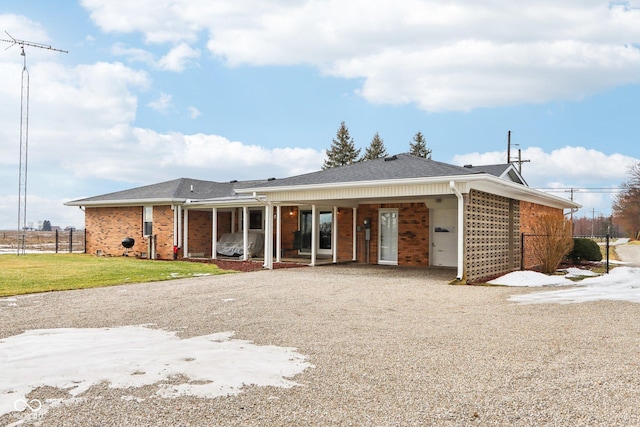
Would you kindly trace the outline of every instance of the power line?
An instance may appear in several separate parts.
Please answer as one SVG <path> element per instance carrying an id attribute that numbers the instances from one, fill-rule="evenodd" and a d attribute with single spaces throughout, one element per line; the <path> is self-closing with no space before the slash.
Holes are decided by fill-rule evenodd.
<path id="1" fill-rule="evenodd" d="M 619 188 L 601 187 L 574 187 L 566 188 L 550 187 L 548 188 L 535 188 L 538 190 L 552 193 L 565 192 L 569 192 L 573 194 L 578 193 L 601 193 L 605 194 L 608 193 L 610 194 L 619 193 L 624 190 Z"/>

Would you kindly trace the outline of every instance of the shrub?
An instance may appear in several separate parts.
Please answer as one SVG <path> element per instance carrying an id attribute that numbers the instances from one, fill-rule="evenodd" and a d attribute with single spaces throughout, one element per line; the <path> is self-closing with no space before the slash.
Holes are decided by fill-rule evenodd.
<path id="1" fill-rule="evenodd" d="M 571 236 L 571 223 L 562 216 L 554 215 L 542 215 L 532 226 L 533 235 L 538 236 L 531 241 L 531 250 L 543 273 L 554 273 L 562 260 L 571 250 L 573 246 L 573 240 Z"/>
<path id="2" fill-rule="evenodd" d="M 584 261 L 602 261 L 602 254 L 600 248 L 596 242 L 590 239 L 582 238 L 573 238 L 574 244 L 572 251 L 568 254 L 568 258 L 575 263 L 580 263 Z"/>

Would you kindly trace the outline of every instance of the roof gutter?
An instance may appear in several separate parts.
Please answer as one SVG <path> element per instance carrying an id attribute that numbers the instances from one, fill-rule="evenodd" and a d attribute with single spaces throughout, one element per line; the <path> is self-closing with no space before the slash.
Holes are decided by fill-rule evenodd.
<path id="1" fill-rule="evenodd" d="M 126 199 L 104 200 L 96 201 L 80 200 L 70 201 L 63 204 L 65 206 L 80 206 L 89 207 L 112 206 L 133 206 L 148 205 L 177 204 L 184 203 L 186 199 L 179 199 L 171 198 L 173 199 L 157 198 L 151 198 L 147 199 Z"/>

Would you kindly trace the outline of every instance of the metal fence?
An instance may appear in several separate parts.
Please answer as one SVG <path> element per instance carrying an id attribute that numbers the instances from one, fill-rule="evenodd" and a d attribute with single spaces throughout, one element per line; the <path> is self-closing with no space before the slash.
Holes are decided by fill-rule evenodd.
<path id="1" fill-rule="evenodd" d="M 0 231 L 0 253 L 85 253 L 85 230 L 68 230 L 42 231 L 28 231 L 22 232 L 18 235 L 17 231 Z"/>

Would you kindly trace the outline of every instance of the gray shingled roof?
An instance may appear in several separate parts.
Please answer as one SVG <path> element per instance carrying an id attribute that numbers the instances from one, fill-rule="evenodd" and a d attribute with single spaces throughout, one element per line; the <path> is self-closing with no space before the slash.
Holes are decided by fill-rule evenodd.
<path id="1" fill-rule="evenodd" d="M 217 182 L 183 178 L 68 202 L 67 205 L 81 205 L 85 203 L 95 203 L 115 201 L 160 200 L 175 202 L 183 202 L 187 200 L 202 200 L 237 196 L 235 189 L 290 186 L 301 186 L 317 184 L 332 184 L 348 182 L 377 181 L 401 179 L 458 176 L 486 173 L 499 177 L 512 165 L 507 164 L 465 167 L 448 164 L 403 153 L 397 155 L 314 172 L 276 180 Z"/>
<path id="2" fill-rule="evenodd" d="M 267 187 L 307 185 L 320 184 L 331 184 L 347 182 L 353 182 L 387 180 L 432 177 L 471 175 L 484 172 L 479 170 L 452 165 L 403 153 L 397 155 L 333 168 L 268 182 Z"/>
<path id="3" fill-rule="evenodd" d="M 207 181 L 185 178 L 182 178 L 174 180 L 101 195 L 72 201 L 70 204 L 79 204 L 82 202 L 89 202 L 91 203 L 100 202 L 134 200 L 150 200 L 148 199 L 161 200 L 184 201 L 188 199 L 206 199 L 224 197 L 231 197 L 235 195 L 234 189 L 239 188 L 244 188 L 260 184 L 264 184 L 268 180 L 258 181 L 239 181 L 223 183 L 211 181 Z"/>

